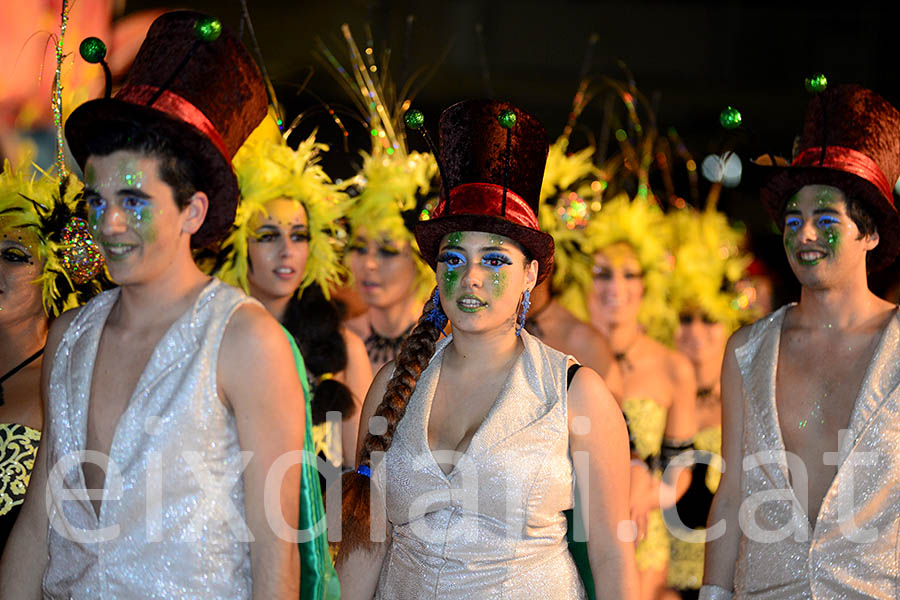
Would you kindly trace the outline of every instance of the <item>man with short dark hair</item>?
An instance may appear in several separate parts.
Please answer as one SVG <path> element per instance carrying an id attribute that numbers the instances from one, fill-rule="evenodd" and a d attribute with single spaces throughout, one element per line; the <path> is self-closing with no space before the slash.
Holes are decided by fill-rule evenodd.
<path id="1" fill-rule="evenodd" d="M 722 378 L 724 475 L 712 508 L 702 598 L 896 598 L 900 584 L 897 559 L 900 524 L 900 453 L 896 452 L 900 420 L 900 364 L 896 354 L 900 340 L 898 308 L 868 291 L 867 272 L 891 264 L 900 247 L 900 219 L 893 203 L 892 189 L 900 174 L 900 113 L 880 96 L 859 86 L 838 86 L 814 97 L 808 110 L 798 154 L 790 166 L 774 167 L 762 191 L 762 200 L 783 231 L 783 241 L 789 264 L 802 285 L 801 300 L 735 333 L 728 343 Z"/>
<path id="2" fill-rule="evenodd" d="M 241 292 L 203 274 L 194 263 L 191 250 L 223 238 L 234 218 L 238 186 L 229 160 L 266 113 L 266 94 L 259 72 L 235 35 L 207 16 L 183 11 L 164 14 L 152 25 L 124 86 L 114 98 L 91 101 L 72 112 L 65 129 L 74 156 L 84 170 L 90 230 L 107 260 L 110 276 L 120 285 L 79 309 L 64 314 L 53 325 L 49 336 L 43 380 L 48 425 L 20 519 L 8 545 L 0 575 L 4 598 L 36 597 L 55 598 L 298 598 L 300 567 L 295 532 L 299 510 L 299 456 L 304 440 L 304 399 L 287 338 L 269 312 Z"/>

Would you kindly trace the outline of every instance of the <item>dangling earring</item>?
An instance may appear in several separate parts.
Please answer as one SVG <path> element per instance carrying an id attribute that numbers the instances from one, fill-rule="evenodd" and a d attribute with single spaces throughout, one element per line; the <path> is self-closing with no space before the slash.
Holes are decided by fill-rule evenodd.
<path id="1" fill-rule="evenodd" d="M 435 287 L 431 300 L 433 306 L 431 310 L 429 310 L 426 316 L 426 320 L 436 326 L 443 332 L 448 320 L 446 315 L 441 308 L 440 302 L 439 289 Z"/>
<path id="2" fill-rule="evenodd" d="M 520 312 L 517 317 L 516 324 L 516 335 L 520 336 L 526 322 L 526 316 L 530 308 L 530 290 L 526 289 L 524 292 L 522 302 L 522 307 Z"/>

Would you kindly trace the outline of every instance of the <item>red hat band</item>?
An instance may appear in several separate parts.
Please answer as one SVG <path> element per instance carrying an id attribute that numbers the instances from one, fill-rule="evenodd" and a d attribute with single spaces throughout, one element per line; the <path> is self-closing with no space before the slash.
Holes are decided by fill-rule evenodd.
<path id="1" fill-rule="evenodd" d="M 823 157 L 822 147 L 810 147 L 800 153 L 792 162 L 792 166 L 809 167 L 823 167 L 841 171 L 856 175 L 873 184 L 892 205 L 893 203 L 892 187 L 881 169 L 875 161 L 865 154 L 850 148 L 838 146 L 827 146 Z"/>
<path id="2" fill-rule="evenodd" d="M 115 99 L 153 108 L 167 114 L 172 117 L 190 124 L 205 134 L 221 153 L 229 163 L 231 159 L 224 141 L 220 134 L 213 124 L 202 111 L 181 96 L 169 90 L 164 90 L 160 95 L 158 87 L 145 85 L 126 85 L 116 94 Z M 158 94 L 158 96 L 150 106 L 150 101 Z"/>
<path id="3" fill-rule="evenodd" d="M 452 204 L 452 215 L 477 215 L 497 217 L 528 228 L 539 230 L 538 221 L 533 210 L 525 200 L 508 188 L 505 189 L 505 213 L 504 209 L 504 187 L 496 184 L 475 182 L 458 185 L 450 191 L 449 197 L 439 204 L 433 213 L 433 218 L 444 216 L 447 211 L 448 206 Z"/>

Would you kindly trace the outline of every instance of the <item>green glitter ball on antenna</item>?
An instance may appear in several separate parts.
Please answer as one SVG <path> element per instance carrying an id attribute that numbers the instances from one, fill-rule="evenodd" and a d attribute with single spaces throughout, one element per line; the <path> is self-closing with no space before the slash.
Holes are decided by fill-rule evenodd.
<path id="1" fill-rule="evenodd" d="M 100 63 L 106 57 L 107 49 L 105 43 L 100 39 L 96 37 L 87 37 L 80 43 L 79 50 L 80 54 L 85 61 L 92 64 Z"/>
<path id="2" fill-rule="evenodd" d="M 504 128 L 509 129 L 513 128 L 515 124 L 517 119 L 516 115 L 514 111 L 510 109 L 505 109 L 499 112 L 498 121 L 500 125 Z"/>
<path id="3" fill-rule="evenodd" d="M 213 42 L 217 40 L 221 34 L 222 30 L 221 22 L 216 18 L 209 16 L 198 18 L 194 25 L 194 32 L 199 40 L 207 42 Z"/>
<path id="4" fill-rule="evenodd" d="M 825 75 L 820 73 L 805 78 L 805 87 L 808 92 L 815 94 L 823 92 L 827 87 L 827 79 Z"/>
<path id="5" fill-rule="evenodd" d="M 413 109 L 406 112 L 404 119 L 408 128 L 415 130 L 420 129 L 424 125 L 425 119 L 423 113 L 417 109 Z"/>
<path id="6" fill-rule="evenodd" d="M 735 108 L 728 106 L 720 113 L 719 120 L 722 127 L 726 129 L 735 129 L 741 126 L 742 119 L 740 111 Z"/>

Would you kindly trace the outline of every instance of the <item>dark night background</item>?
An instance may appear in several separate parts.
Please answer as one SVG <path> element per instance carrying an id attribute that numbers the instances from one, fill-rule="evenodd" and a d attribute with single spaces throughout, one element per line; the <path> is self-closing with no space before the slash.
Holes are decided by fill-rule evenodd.
<path id="1" fill-rule="evenodd" d="M 558 1 L 380 1 L 348 0 L 301 2 L 278 0 L 247 0 L 265 63 L 289 117 L 320 105 L 310 94 L 295 91 L 311 75 L 307 88 L 326 101 L 350 106 L 340 88 L 313 55 L 317 37 L 342 57 L 346 52 L 339 25 L 349 23 L 360 46 L 366 42 L 365 26 L 370 24 L 377 54 L 389 46 L 393 51 L 391 66 L 395 76 L 401 67 L 408 15 L 414 16 L 407 71 L 435 68 L 413 103 L 425 113 L 428 128 L 434 132 L 440 111 L 457 100 L 487 95 L 476 23 L 483 27 L 484 48 L 494 97 L 514 102 L 542 119 L 552 140 L 562 132 L 579 79 L 590 35 L 599 34 L 589 74 L 625 79 L 617 61 L 625 61 L 640 90 L 656 102 L 659 125 L 676 127 L 699 163 L 706 154 L 733 147 L 744 161 L 744 180 L 738 188 L 724 191 L 719 205 L 732 217 L 746 223 L 752 234 L 754 252 L 779 271 L 787 268 L 780 240 L 757 200 L 758 184 L 747 167 L 748 158 L 770 151 L 788 157 L 809 97 L 802 84 L 805 76 L 822 71 L 831 84 L 857 82 L 877 91 L 895 106 L 900 106 L 900 82 L 897 78 L 897 2 L 672 2 L 645 0 L 623 2 Z M 336 127 L 324 116 L 308 119 L 308 129 L 318 125 L 321 139 L 334 147 L 325 165 L 334 176 L 350 174 L 358 149 L 369 147 L 360 127 L 357 145 L 344 155 Z M 214 14 L 237 30 L 241 11 L 238 0 L 187 0 L 176 4 L 151 0 L 127 0 L 127 11 L 149 8 L 190 8 Z M 577 150 L 579 134 L 602 128 L 604 99 L 601 95 L 585 109 L 572 143 Z M 718 124 L 718 114 L 728 104 L 740 109 L 747 132 L 727 134 Z M 786 273 L 779 300 L 789 299 L 795 292 L 793 277 Z M 871 280 L 877 292 L 896 276 L 897 269 Z M 410 146 L 421 148 L 420 139 L 410 136 Z"/>

